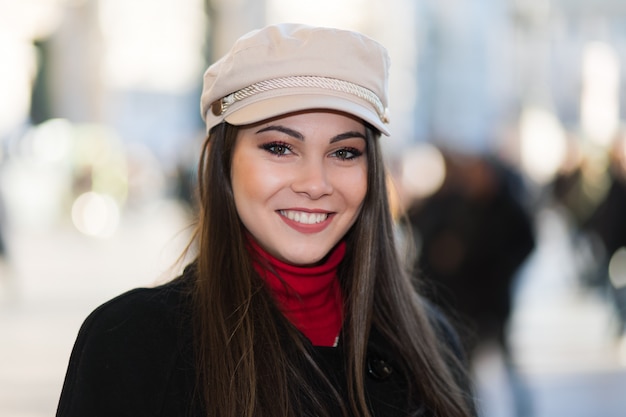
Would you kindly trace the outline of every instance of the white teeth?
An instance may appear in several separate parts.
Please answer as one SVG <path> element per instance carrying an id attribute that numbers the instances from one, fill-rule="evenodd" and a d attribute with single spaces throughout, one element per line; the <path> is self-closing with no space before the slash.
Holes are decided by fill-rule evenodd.
<path id="1" fill-rule="evenodd" d="M 280 210 L 280 214 L 296 222 L 304 224 L 316 224 L 322 222 L 328 218 L 328 214 L 322 213 L 308 213 L 304 212 L 294 211 Z"/>

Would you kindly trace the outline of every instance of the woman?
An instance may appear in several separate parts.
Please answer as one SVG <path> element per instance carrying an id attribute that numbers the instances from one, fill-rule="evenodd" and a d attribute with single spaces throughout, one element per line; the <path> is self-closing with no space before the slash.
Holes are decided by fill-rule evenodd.
<path id="1" fill-rule="evenodd" d="M 388 135 L 386 114 L 388 59 L 384 47 L 359 33 L 282 23 L 243 36 L 224 57 L 205 72 L 201 109 L 209 133 L 199 161 L 199 217 L 196 236 L 198 255 L 182 276 L 161 287 L 131 291 L 101 306 L 84 322 L 71 358 L 57 416 L 229 416 L 429 416 L 468 417 L 474 412 L 455 337 L 442 318 L 414 293 L 397 257 L 385 183 L 385 174 L 378 139 L 381 133 Z"/>

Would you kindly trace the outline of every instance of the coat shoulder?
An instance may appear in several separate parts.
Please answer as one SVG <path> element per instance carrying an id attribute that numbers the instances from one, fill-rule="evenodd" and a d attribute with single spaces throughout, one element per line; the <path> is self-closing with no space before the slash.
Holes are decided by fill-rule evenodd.
<path id="1" fill-rule="evenodd" d="M 189 305 L 185 280 L 179 278 L 167 284 L 152 288 L 137 288 L 116 297 L 98 307 L 86 318 L 79 331 L 71 356 L 56 416 L 90 415 L 95 416 L 124 415 L 158 415 L 159 401 L 167 390 L 173 369 L 180 368 L 184 341 L 190 332 L 180 324 L 190 322 L 185 319 Z"/>
<path id="2" fill-rule="evenodd" d="M 91 333 L 92 335 L 130 332 L 130 336 L 135 335 L 139 338 L 149 331 L 157 329 L 159 334 L 169 325 L 173 325 L 177 320 L 177 315 L 182 314 L 186 293 L 185 288 L 181 279 L 177 279 L 169 283 L 160 286 L 148 288 L 137 288 L 124 293 L 106 302 L 95 309 L 86 319 L 81 328 L 80 333 Z M 136 331 L 141 332 L 137 336 Z"/>

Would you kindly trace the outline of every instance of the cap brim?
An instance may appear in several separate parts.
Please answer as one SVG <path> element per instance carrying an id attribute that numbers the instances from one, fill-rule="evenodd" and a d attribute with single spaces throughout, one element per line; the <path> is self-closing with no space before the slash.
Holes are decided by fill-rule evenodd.
<path id="1" fill-rule="evenodd" d="M 227 110 L 225 120 L 232 125 L 243 125 L 255 123 L 275 117 L 298 111 L 318 109 L 324 109 L 340 111 L 356 116 L 374 127 L 386 136 L 390 135 L 389 130 L 369 104 L 362 104 L 352 99 L 348 99 L 341 96 L 334 96 L 326 94 L 303 94 L 268 97 L 248 102 L 237 103 Z"/>

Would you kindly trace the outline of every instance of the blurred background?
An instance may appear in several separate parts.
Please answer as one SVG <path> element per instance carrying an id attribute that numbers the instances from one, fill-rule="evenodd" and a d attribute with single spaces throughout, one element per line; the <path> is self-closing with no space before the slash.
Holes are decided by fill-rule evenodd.
<path id="1" fill-rule="evenodd" d="M 428 295 L 451 313 L 469 353 L 482 417 L 623 416 L 626 412 L 626 337 L 626 132 L 626 2 L 617 0 L 301 0 L 0 0 L 0 415 L 7 417 L 39 417 L 54 415 L 72 345 L 81 322 L 94 307 L 129 288 L 159 284 L 177 275 L 185 261 L 178 262 L 193 223 L 192 177 L 204 133 L 198 109 L 202 75 L 207 65 L 222 55 L 239 35 L 272 22 L 291 21 L 360 30 L 387 46 L 392 58 L 390 97 L 392 137 L 382 141 L 389 164 L 394 206 L 398 214 L 398 236 L 410 253 L 415 270 L 428 284 Z"/>

